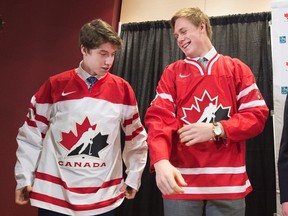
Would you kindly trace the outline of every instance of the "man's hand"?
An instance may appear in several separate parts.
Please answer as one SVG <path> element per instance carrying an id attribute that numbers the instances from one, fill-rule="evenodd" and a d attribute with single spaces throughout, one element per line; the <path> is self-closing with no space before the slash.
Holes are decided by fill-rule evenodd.
<path id="1" fill-rule="evenodd" d="M 281 208 L 282 212 L 282 216 L 288 216 L 288 202 L 284 202 L 283 204 L 282 202 Z"/>
<path id="2" fill-rule="evenodd" d="M 134 199 L 137 192 L 137 190 L 128 186 L 124 183 L 120 189 L 120 191 L 125 193 L 125 197 L 128 199 Z"/>
<path id="3" fill-rule="evenodd" d="M 194 145 L 195 144 L 208 141 L 212 138 L 213 138 L 213 131 L 212 133 L 213 128 L 213 124 L 211 123 L 202 123 L 198 122 L 200 123 L 194 123 L 189 125 L 185 125 L 181 128 L 178 131 L 179 136 L 180 140 L 181 143 L 185 143 L 186 146 Z"/>
<path id="4" fill-rule="evenodd" d="M 178 170 L 173 166 L 171 164 L 168 160 L 161 160 L 154 164 L 154 166 L 156 173 L 156 181 L 157 185 L 160 190 L 164 195 L 177 194 L 184 193 L 184 190 L 180 187 L 182 186 L 186 186 L 187 184 L 181 174 L 179 170 Z"/>
<path id="5" fill-rule="evenodd" d="M 31 186 L 27 186 L 21 189 L 16 190 L 15 193 L 15 200 L 16 204 L 23 205 L 27 204 L 29 202 L 30 192 L 32 191 L 32 187 Z"/>

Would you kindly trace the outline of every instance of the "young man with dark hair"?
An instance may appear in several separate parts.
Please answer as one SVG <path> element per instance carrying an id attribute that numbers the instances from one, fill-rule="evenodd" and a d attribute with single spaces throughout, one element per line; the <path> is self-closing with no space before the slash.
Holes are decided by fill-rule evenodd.
<path id="1" fill-rule="evenodd" d="M 121 47 L 121 41 L 110 25 L 100 19 L 96 19 L 85 24 L 80 30 L 80 43 L 83 59 L 77 68 L 56 75 L 49 78 L 32 97 L 25 123 L 19 130 L 17 137 L 18 146 L 15 173 L 17 183 L 16 194 L 16 203 L 21 205 L 26 204 L 30 201 L 31 205 L 39 208 L 39 216 L 82 215 L 88 215 L 115 216 L 115 210 L 122 202 L 124 198 L 133 199 L 141 183 L 141 178 L 146 162 L 147 155 L 146 132 L 140 120 L 136 98 L 130 85 L 123 79 L 108 72 L 114 61 L 116 50 Z M 121 128 L 125 133 L 125 144 L 121 152 Z M 126 178 L 123 177 L 122 158 L 126 166 Z"/>

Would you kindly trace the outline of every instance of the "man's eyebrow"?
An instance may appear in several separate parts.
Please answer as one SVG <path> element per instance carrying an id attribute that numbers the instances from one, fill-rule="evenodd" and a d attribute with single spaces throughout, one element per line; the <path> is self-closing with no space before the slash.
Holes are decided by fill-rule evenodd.
<path id="1" fill-rule="evenodd" d="M 185 27 L 183 27 L 178 30 L 181 31 L 188 29 Z"/>
<path id="2" fill-rule="evenodd" d="M 173 35 L 176 36 L 180 33 L 178 32 L 180 32 L 185 28 L 183 27 L 181 28 L 177 31 L 178 33 L 175 32 L 175 28 L 174 31 Z"/>
<path id="3" fill-rule="evenodd" d="M 108 51 L 104 49 L 100 49 L 99 52 L 102 53 L 109 54 L 109 51 Z M 117 50 L 113 52 L 110 54 L 114 54 L 112 55 L 116 54 Z"/>
<path id="4" fill-rule="evenodd" d="M 181 28 L 176 31 L 179 32 L 180 32 L 186 29 L 185 27 L 181 27 Z M 174 34 L 177 34 L 175 32 L 174 30 Z"/>
<path id="5" fill-rule="evenodd" d="M 107 50 L 103 49 L 99 49 L 100 52 L 109 52 Z"/>

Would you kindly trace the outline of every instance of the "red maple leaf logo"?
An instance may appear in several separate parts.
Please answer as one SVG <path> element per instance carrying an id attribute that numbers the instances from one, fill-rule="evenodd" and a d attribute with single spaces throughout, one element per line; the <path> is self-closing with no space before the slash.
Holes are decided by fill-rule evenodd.
<path id="1" fill-rule="evenodd" d="M 90 128 L 92 128 L 94 131 L 96 127 L 96 123 L 95 125 L 91 125 L 87 117 L 86 117 L 82 123 L 83 124 L 80 124 L 76 123 L 76 129 L 75 133 L 72 131 L 67 132 L 69 133 L 62 132 L 62 139 L 60 142 L 67 150 L 71 150 L 71 149 L 78 141 L 85 132 Z"/>

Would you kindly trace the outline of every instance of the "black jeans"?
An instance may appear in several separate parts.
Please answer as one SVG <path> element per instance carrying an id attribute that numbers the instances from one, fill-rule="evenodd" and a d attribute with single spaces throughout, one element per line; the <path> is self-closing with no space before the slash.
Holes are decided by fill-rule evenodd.
<path id="1" fill-rule="evenodd" d="M 48 210 L 39 208 L 38 211 L 38 216 L 69 216 L 61 213 L 55 212 Z M 114 210 L 110 211 L 96 216 L 116 216 L 116 210 Z"/>

